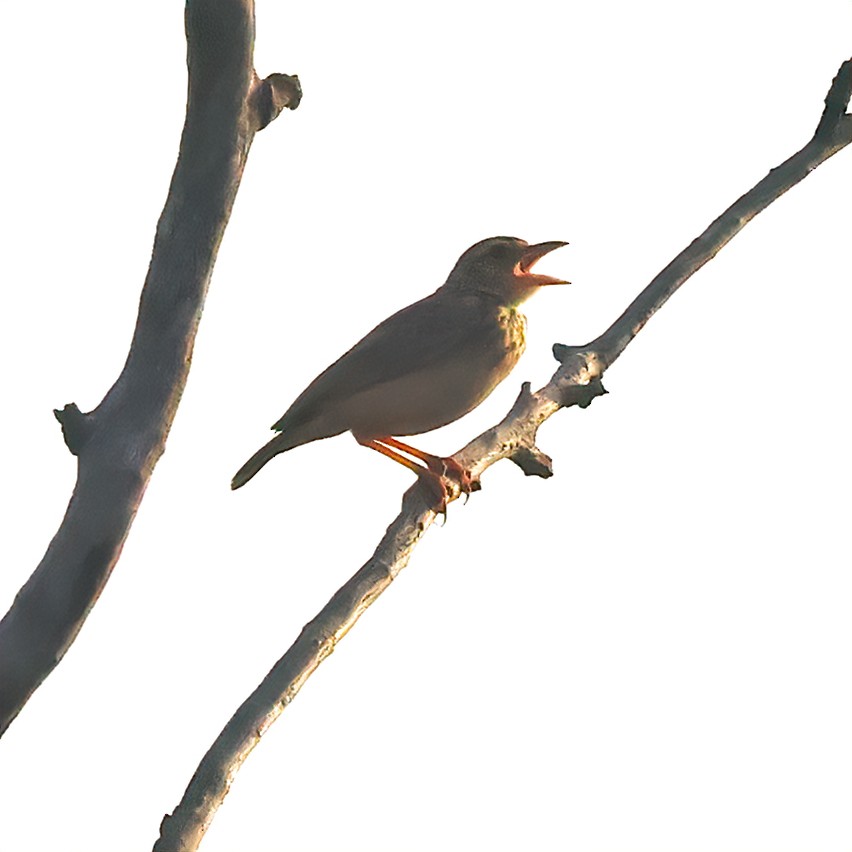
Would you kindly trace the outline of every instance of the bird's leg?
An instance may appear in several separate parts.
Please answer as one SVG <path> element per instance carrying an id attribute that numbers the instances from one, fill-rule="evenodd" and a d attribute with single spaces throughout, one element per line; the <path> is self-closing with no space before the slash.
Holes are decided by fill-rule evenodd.
<path id="1" fill-rule="evenodd" d="M 374 450 L 406 467 L 415 473 L 424 487 L 434 499 L 430 502 L 430 506 L 438 513 L 446 516 L 446 512 L 448 492 L 441 475 L 409 459 L 375 439 L 366 439 L 356 436 L 356 440 L 363 446 Z"/>
<path id="2" fill-rule="evenodd" d="M 429 470 L 441 477 L 445 477 L 451 479 L 457 483 L 461 492 L 467 496 L 472 490 L 478 490 L 478 484 L 473 481 L 468 471 L 464 468 L 452 457 L 440 457 L 425 452 L 404 443 L 392 437 L 376 439 L 383 444 L 395 448 L 425 462 Z"/>

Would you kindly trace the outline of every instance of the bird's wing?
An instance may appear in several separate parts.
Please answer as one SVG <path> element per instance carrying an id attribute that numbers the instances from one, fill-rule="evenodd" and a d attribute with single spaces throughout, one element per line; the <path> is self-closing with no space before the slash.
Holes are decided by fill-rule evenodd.
<path id="1" fill-rule="evenodd" d="M 490 298 L 475 294 L 460 296 L 457 292 L 449 296 L 440 290 L 430 296 L 403 309 L 384 320 L 315 379 L 296 400 L 282 417 L 272 428 L 278 430 L 293 428 L 310 420 L 330 405 L 353 396 L 367 388 L 415 374 L 446 359 L 450 354 L 457 359 L 476 352 L 481 358 L 484 351 L 494 350 L 496 362 L 503 355 L 505 332 L 496 320 L 500 305 Z"/>

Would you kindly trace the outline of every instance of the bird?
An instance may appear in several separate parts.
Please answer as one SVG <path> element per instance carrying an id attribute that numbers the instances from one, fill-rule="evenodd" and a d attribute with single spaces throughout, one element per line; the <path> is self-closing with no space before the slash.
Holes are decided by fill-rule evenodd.
<path id="1" fill-rule="evenodd" d="M 496 236 L 477 242 L 461 255 L 443 285 L 429 295 L 385 319 L 309 384 L 272 428 L 278 433 L 243 465 L 232 478 L 231 489 L 239 489 L 276 455 L 313 441 L 351 432 L 359 444 L 377 451 L 412 470 L 425 485 L 433 508 L 446 515 L 447 479 L 454 480 L 461 492 L 468 493 L 478 486 L 454 459 L 431 455 L 402 442 L 398 438 L 425 433 L 455 421 L 478 406 L 513 369 L 524 350 L 526 319 L 517 307 L 541 287 L 570 282 L 531 271 L 538 260 L 567 242 L 553 241 L 532 244 L 514 237 Z"/>

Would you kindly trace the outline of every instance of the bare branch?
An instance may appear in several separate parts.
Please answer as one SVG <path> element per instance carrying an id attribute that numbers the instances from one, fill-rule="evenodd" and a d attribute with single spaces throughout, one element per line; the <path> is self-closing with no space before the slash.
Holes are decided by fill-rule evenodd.
<path id="1" fill-rule="evenodd" d="M 546 386 L 533 394 L 526 383 L 511 410 L 501 423 L 483 433 L 454 456 L 477 480 L 483 471 L 500 459 L 510 458 L 529 475 L 551 476 L 550 460 L 534 443 L 539 425 L 561 408 L 575 405 L 586 408 L 594 398 L 605 393 L 600 377 L 655 312 L 688 277 L 715 255 L 748 221 L 825 160 L 852 141 L 852 125 L 844 110 L 850 96 L 852 60 L 843 64 L 827 98 L 826 113 L 814 138 L 799 152 L 777 168 L 713 222 L 706 231 L 660 273 L 607 331 L 587 346 L 554 345 L 554 355 L 562 363 Z M 309 677 L 363 613 L 407 564 L 414 547 L 435 517 L 415 484 L 403 497 L 402 508 L 368 562 L 333 596 L 234 715 L 203 759 L 173 815 L 164 817 L 155 851 L 195 850 L 243 761 Z"/>
<path id="2" fill-rule="evenodd" d="M 656 276 L 609 329 L 585 348 L 598 354 L 604 369 L 611 365 L 650 318 L 686 280 L 712 258 L 753 218 L 784 193 L 803 179 L 816 167 L 852 141 L 852 116 L 845 114 L 852 90 L 852 60 L 847 60 L 840 67 L 826 98 L 826 108 L 813 137 L 802 149 L 774 169 L 762 180 L 727 209 L 697 238 Z M 561 361 L 565 353 L 563 349 L 555 348 L 554 355 Z"/>
<path id="3" fill-rule="evenodd" d="M 0 733 L 5 729 L 70 646 L 110 576 L 157 460 L 161 456 L 188 374 L 195 337 L 211 273 L 255 132 L 270 122 L 285 107 L 296 108 L 300 97 L 298 78 L 275 74 L 261 82 L 253 70 L 254 12 L 252 0 L 188 0 L 185 14 L 189 80 L 186 116 L 177 163 L 158 227 L 129 355 L 119 378 L 95 410 L 84 414 L 73 402 L 57 413 L 68 449 L 78 458 L 78 478 L 66 514 L 40 565 L 22 588 L 0 626 Z"/>

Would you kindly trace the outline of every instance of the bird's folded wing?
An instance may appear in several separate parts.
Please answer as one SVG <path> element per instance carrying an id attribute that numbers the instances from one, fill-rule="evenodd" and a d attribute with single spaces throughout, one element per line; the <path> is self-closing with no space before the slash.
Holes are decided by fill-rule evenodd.
<path id="1" fill-rule="evenodd" d="M 278 430 L 292 428 L 312 419 L 326 406 L 351 397 L 371 387 L 421 373 L 431 367 L 438 367 L 450 360 L 463 364 L 466 357 L 488 358 L 493 351 L 495 364 L 504 356 L 506 331 L 499 323 L 500 305 L 490 297 L 472 293 L 463 295 L 440 291 L 403 309 L 382 322 L 313 381 L 272 428 Z"/>

